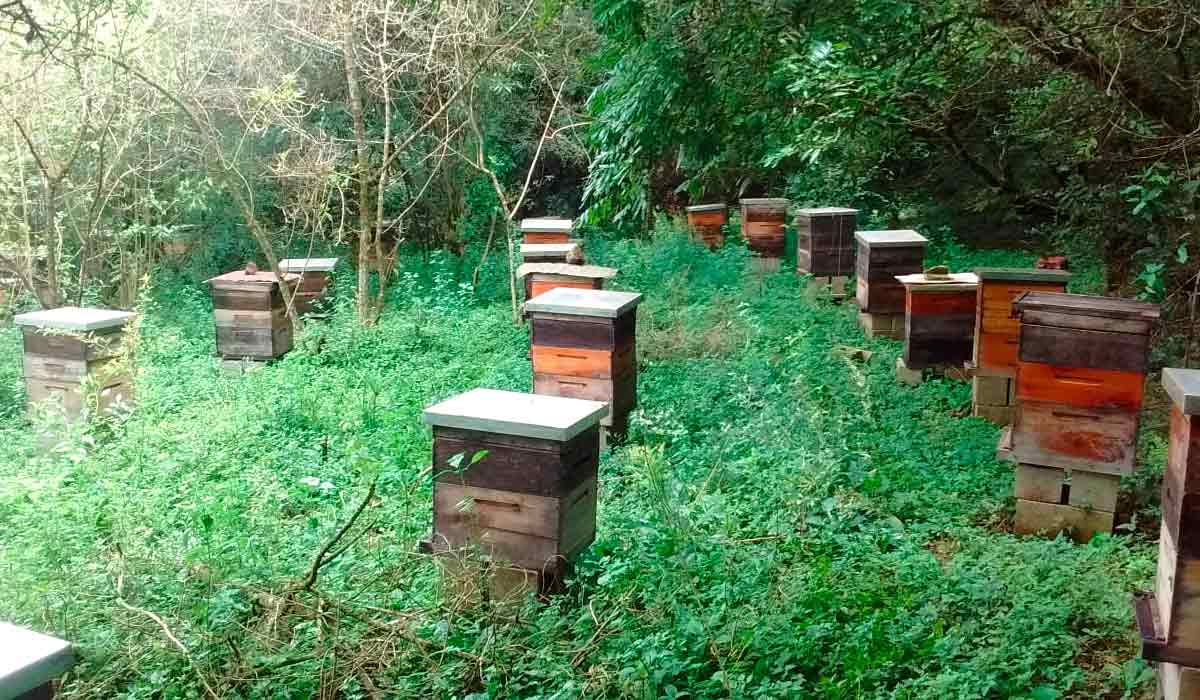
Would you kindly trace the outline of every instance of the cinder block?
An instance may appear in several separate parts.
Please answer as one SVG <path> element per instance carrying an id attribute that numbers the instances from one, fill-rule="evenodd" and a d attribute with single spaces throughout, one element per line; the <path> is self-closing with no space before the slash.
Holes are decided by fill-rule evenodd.
<path id="1" fill-rule="evenodd" d="M 1009 377 L 984 374 L 977 374 L 973 381 L 973 399 L 975 403 L 992 406 L 1002 406 L 1006 407 L 1011 405 L 1013 379 Z"/>
<path id="2" fill-rule="evenodd" d="M 897 358 L 896 367 L 896 378 L 899 383 L 910 386 L 919 386 L 923 380 L 923 374 L 922 370 L 909 369 L 905 364 L 903 358 Z"/>
<path id="3" fill-rule="evenodd" d="M 994 424 L 1004 426 L 1011 425 L 1015 416 L 1015 407 L 1011 406 L 995 406 L 983 404 L 973 404 L 973 415 L 984 418 Z"/>
<path id="4" fill-rule="evenodd" d="M 1062 532 L 1069 532 L 1073 539 L 1079 542 L 1088 542 L 1095 534 L 1103 532 L 1111 532 L 1114 524 L 1114 513 L 1087 508 L 1018 499 L 1016 503 L 1016 515 L 1013 528 L 1019 534 L 1044 534 L 1052 536 Z"/>

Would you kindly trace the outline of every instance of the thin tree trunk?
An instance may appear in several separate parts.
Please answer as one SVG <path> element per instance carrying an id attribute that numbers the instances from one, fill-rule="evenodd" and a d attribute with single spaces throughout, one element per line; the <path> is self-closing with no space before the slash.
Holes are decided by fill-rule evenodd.
<path id="1" fill-rule="evenodd" d="M 342 17 L 342 29 L 344 68 L 348 92 L 348 106 L 351 113 L 355 135 L 356 169 L 356 181 L 358 193 L 358 253 L 357 310 L 360 322 L 366 324 L 371 322 L 371 302 L 369 285 L 370 275 L 369 258 L 372 247 L 367 176 L 369 169 L 369 155 L 366 140 L 362 98 L 360 89 L 358 68 L 354 54 L 356 41 L 353 11 L 353 0 L 346 0 Z"/>

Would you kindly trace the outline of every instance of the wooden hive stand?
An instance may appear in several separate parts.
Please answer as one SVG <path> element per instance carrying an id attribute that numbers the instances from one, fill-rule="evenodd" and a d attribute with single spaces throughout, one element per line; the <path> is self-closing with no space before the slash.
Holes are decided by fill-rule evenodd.
<path id="1" fill-rule="evenodd" d="M 582 247 L 578 241 L 572 240 L 564 243 L 524 243 L 520 245 L 520 253 L 524 263 L 547 263 L 580 264 L 584 261 Z"/>
<path id="2" fill-rule="evenodd" d="M 555 244 L 567 243 L 571 241 L 571 234 L 573 227 L 573 221 L 569 219 L 557 218 L 528 218 L 521 221 L 520 228 L 522 235 L 522 242 L 528 244 Z"/>
<path id="3" fill-rule="evenodd" d="M 1160 314 L 1156 305 L 1121 299 L 1048 292 L 1026 292 L 1012 304 L 1020 323 L 1016 376 L 1016 415 L 1011 432 L 1011 455 L 1017 466 L 1015 530 L 1024 533 L 1073 529 L 1075 538 L 1085 540 L 1096 532 L 1111 531 L 1120 476 L 1134 471 L 1139 410 L 1142 403 L 1151 329 Z M 1087 492 L 1088 504 L 1077 493 L 1081 488 Z"/>
<path id="4" fill-rule="evenodd" d="M 313 312 L 315 305 L 329 293 L 333 280 L 333 273 L 339 262 L 340 258 L 301 258 L 279 260 L 279 272 L 299 275 L 299 281 L 296 287 L 294 304 L 298 313 L 305 314 Z"/>
<path id="5" fill-rule="evenodd" d="M 903 376 L 905 370 L 912 372 L 962 370 L 970 360 L 974 337 L 976 299 L 978 279 L 974 273 L 933 274 L 920 273 L 896 277 L 905 289 L 905 316 L 904 353 L 898 366 L 899 376 Z"/>
<path id="6" fill-rule="evenodd" d="M 857 245 L 855 268 L 856 272 L 856 299 L 859 309 L 858 321 L 868 337 L 886 337 L 899 340 L 904 338 L 905 290 L 897 276 L 922 273 L 927 239 L 911 229 L 885 231 L 860 231 L 855 234 Z"/>
<path id="7" fill-rule="evenodd" d="M 257 266 L 250 262 L 245 269 L 227 273 L 209 280 L 214 308 L 217 354 L 225 360 L 236 361 L 246 359 L 263 362 L 283 356 L 292 348 L 293 328 L 286 311 L 280 278 L 293 285 L 299 281 L 299 275 L 258 270 Z"/>
<path id="8" fill-rule="evenodd" d="M 131 312 L 94 308 L 63 307 L 55 309 L 22 314 L 14 317 L 14 323 L 23 328 L 23 366 L 28 408 L 48 400 L 59 400 L 67 418 L 78 418 L 84 412 L 89 382 L 98 391 L 96 410 L 103 411 L 119 401 L 128 402 L 133 400 L 133 386 L 127 364 L 122 362 L 126 327 L 137 315 Z"/>
<path id="9" fill-rule="evenodd" d="M 1142 642 L 1142 657 L 1158 664 L 1159 697 L 1168 700 L 1200 698 L 1200 370 L 1165 368 L 1162 381 L 1171 401 L 1168 459 L 1162 486 L 1162 520 L 1155 590 L 1135 596 L 1134 607 Z"/>
<path id="10" fill-rule="evenodd" d="M 524 263 L 517 270 L 518 279 L 522 279 L 527 301 L 559 287 L 597 290 L 602 289 L 606 281 L 614 277 L 619 271 L 615 268 L 557 263 Z"/>
<path id="11" fill-rule="evenodd" d="M 688 227 L 692 240 L 705 245 L 711 249 L 719 248 L 724 242 L 724 227 L 727 222 L 727 206 L 722 203 L 687 206 L 686 211 Z"/>
<path id="12" fill-rule="evenodd" d="M 433 428 L 434 487 L 433 492 L 433 533 L 427 547 L 440 557 L 448 597 L 470 594 L 480 577 L 476 575 L 482 562 L 484 590 L 492 600 L 511 600 L 532 593 L 546 594 L 558 590 L 573 558 L 593 541 L 596 527 L 599 421 L 607 408 L 600 402 L 477 388 L 425 409 L 424 418 Z"/>
<path id="13" fill-rule="evenodd" d="M 809 293 L 813 294 L 828 289 L 835 300 L 845 298 L 848 277 L 853 274 L 856 248 L 855 239 L 858 212 L 854 209 L 829 207 L 800 209 L 794 219 L 797 232 L 797 273 L 813 275 L 809 283 Z"/>
<path id="14" fill-rule="evenodd" d="M 605 402 L 608 408 L 602 422 L 610 434 L 622 435 L 626 432 L 629 414 L 637 405 L 636 308 L 643 296 L 632 292 L 600 291 L 559 288 L 538 296 L 525 305 L 531 324 L 531 350 L 535 393 Z"/>
<path id="15" fill-rule="evenodd" d="M 1011 425 L 1015 414 L 1016 399 L 1015 382 L 1020 324 L 1011 304 L 1021 295 L 1030 291 L 1064 292 L 1070 277 L 1070 272 L 1048 269 L 1004 268 L 982 268 L 975 271 L 980 280 L 977 297 L 975 341 L 973 351 L 972 413 L 1000 425 Z"/>
<path id="16" fill-rule="evenodd" d="M 55 681 L 74 666 L 77 660 L 74 647 L 65 641 L 6 623 L 0 622 L 0 698 L 16 700 L 50 700 L 56 696 Z"/>
<path id="17" fill-rule="evenodd" d="M 789 200 L 781 198 L 746 198 L 740 200 L 741 216 L 741 232 L 749 248 L 756 256 L 749 261 L 752 269 L 762 272 L 773 272 L 778 270 L 786 247 L 786 220 Z"/>

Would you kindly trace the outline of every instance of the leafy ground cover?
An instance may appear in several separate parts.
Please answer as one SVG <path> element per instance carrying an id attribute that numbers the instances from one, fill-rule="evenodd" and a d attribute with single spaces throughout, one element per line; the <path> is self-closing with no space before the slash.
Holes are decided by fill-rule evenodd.
<path id="1" fill-rule="evenodd" d="M 529 390 L 528 331 L 512 324 L 499 267 L 487 267 L 478 293 L 471 293 L 469 259 L 411 260 L 381 325 L 361 329 L 347 307 L 308 329 L 295 351 L 271 367 L 241 376 L 222 375 L 214 358 L 210 307 L 204 288 L 163 278 L 142 311 L 137 411 L 47 440 L 45 421 L 29 422 L 20 411 L 20 342 L 14 328 L 0 329 L 0 533 L 0 616 L 78 641 L 85 658 L 64 689 L 65 698 L 428 698 L 1095 698 L 1150 697 L 1149 673 L 1137 656 L 1128 595 L 1153 578 L 1154 541 L 1136 530 L 1079 544 L 1009 534 L 1011 470 L 993 459 L 997 429 L 969 415 L 969 386 L 944 379 L 900 388 L 891 375 L 899 344 L 862 338 L 851 306 L 806 296 L 803 281 L 788 273 L 759 277 L 743 273 L 745 250 L 736 245 L 709 254 L 662 224 L 648 241 L 588 239 L 589 256 L 622 269 L 617 285 L 647 294 L 639 317 L 641 406 L 628 440 L 603 456 L 598 534 L 564 596 L 518 610 L 452 601 L 441 593 L 436 565 L 415 550 L 430 524 L 429 435 L 419 416 L 424 405 L 476 386 Z M 1030 261 L 1012 252 L 975 253 L 939 238 L 931 256 L 962 267 Z M 307 581 L 314 560 L 361 505 L 363 515 L 313 582 Z M 1161 438 L 1147 443 L 1148 482 L 1161 467 Z M 834 353 L 839 344 L 870 350 L 867 362 Z"/>

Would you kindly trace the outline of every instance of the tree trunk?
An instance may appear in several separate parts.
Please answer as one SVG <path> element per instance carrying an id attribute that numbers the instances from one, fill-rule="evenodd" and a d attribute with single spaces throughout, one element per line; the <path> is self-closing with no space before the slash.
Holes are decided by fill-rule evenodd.
<path id="1" fill-rule="evenodd" d="M 361 323 L 366 324 L 373 322 L 371 311 L 369 254 L 372 248 L 368 186 L 369 158 L 358 69 L 354 54 L 356 41 L 353 11 L 353 0 L 346 0 L 342 18 L 342 32 L 345 76 L 348 90 L 348 106 L 351 113 L 355 135 L 356 171 L 355 179 L 358 193 L 358 259 L 357 296 L 356 301 L 358 316 Z"/>

